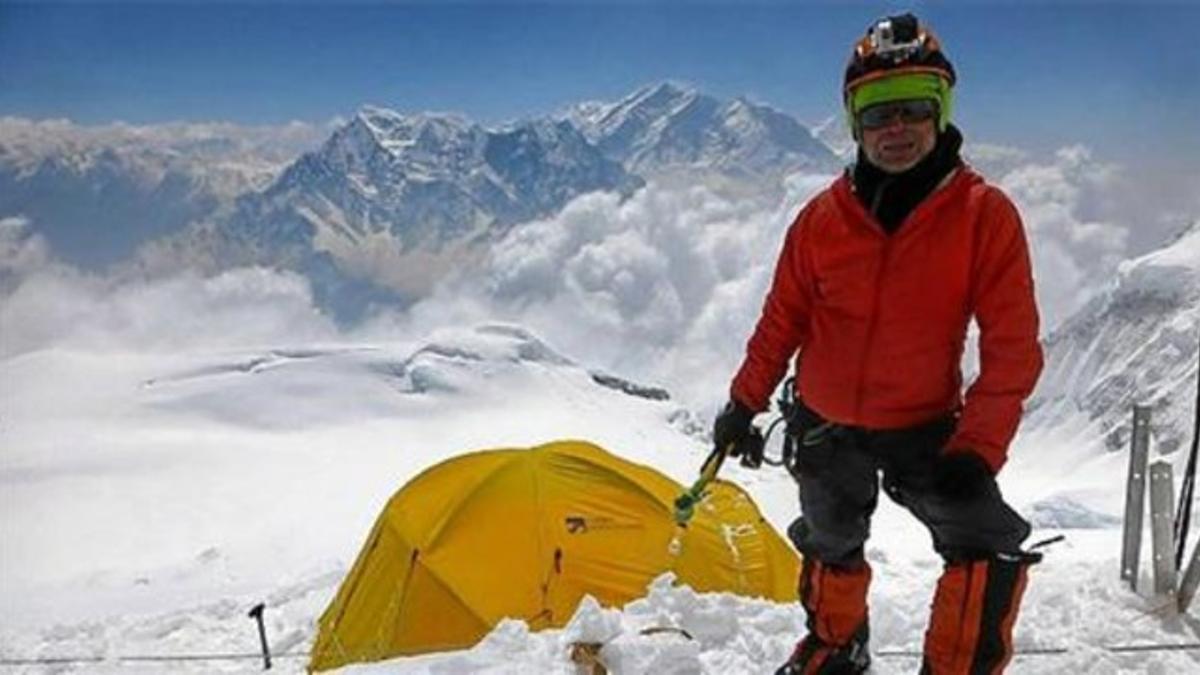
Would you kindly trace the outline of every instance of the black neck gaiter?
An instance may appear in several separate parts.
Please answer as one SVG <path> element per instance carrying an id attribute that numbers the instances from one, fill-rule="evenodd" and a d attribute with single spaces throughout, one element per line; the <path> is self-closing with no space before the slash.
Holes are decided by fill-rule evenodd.
<path id="1" fill-rule="evenodd" d="M 960 131 L 952 125 L 947 125 L 947 129 L 939 134 L 934 149 L 924 158 L 910 169 L 898 174 L 890 174 L 880 169 L 868 161 L 860 145 L 856 162 L 851 172 L 856 194 L 867 210 L 873 214 L 888 233 L 894 233 L 915 207 L 931 193 L 945 176 L 961 164 L 960 150 L 963 139 Z"/>

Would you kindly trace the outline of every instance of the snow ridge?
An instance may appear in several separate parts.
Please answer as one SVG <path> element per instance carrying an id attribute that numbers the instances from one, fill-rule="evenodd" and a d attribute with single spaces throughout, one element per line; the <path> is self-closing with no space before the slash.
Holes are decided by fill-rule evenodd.
<path id="1" fill-rule="evenodd" d="M 1030 428 L 1035 429 L 1065 424 L 1074 416 L 1083 416 L 1111 451 L 1127 448 L 1133 404 L 1152 407 L 1154 435 L 1159 452 L 1170 455 L 1190 443 L 1193 409 L 1200 358 L 1200 222 L 1195 223 L 1165 247 L 1123 264 L 1108 287 L 1046 340 L 1046 360 L 1048 367 L 1030 405 Z M 1174 458 L 1182 462 L 1184 453 L 1177 453 Z"/>
<path id="2" fill-rule="evenodd" d="M 819 173 L 833 173 L 841 166 L 840 160 L 795 119 L 770 107 L 739 98 L 724 102 L 672 81 L 642 88 L 622 100 L 612 104 L 589 102 L 572 109 L 566 115 L 608 156 L 618 160 L 635 172 L 649 176 L 675 171 L 710 171 L 740 179 L 772 177 L 777 178 L 801 170 Z"/>

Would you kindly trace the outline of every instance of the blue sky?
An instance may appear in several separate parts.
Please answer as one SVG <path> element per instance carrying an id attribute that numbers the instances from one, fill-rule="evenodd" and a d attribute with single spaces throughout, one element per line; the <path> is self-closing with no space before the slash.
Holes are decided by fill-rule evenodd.
<path id="1" fill-rule="evenodd" d="M 670 78 L 721 96 L 747 95 L 813 122 L 837 111 L 841 73 L 850 45 L 872 18 L 899 9 L 912 9 L 935 26 L 960 74 L 956 119 L 971 138 L 1032 148 L 1083 142 L 1109 157 L 1154 157 L 1185 168 L 1200 155 L 1200 4 L 1179 4 L 881 3 L 844 4 L 763 2 L 734 4 L 685 2 L 419 3 L 17 4 L 0 0 L 0 114 L 35 118 L 64 117 L 83 123 L 224 120 L 246 123 L 273 123 L 296 119 L 322 122 L 371 102 L 405 111 L 450 110 L 488 123 L 541 114 L 584 99 L 615 99 L 644 84 Z"/>

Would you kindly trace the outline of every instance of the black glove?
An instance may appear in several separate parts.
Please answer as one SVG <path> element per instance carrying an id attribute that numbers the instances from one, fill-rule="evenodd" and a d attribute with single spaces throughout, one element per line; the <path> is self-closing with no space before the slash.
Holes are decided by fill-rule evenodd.
<path id="1" fill-rule="evenodd" d="M 967 450 L 951 450 L 940 453 L 933 466 L 933 488 L 936 493 L 950 500 L 963 501 L 980 494 L 984 494 L 993 480 L 992 470 L 983 458 L 974 452 Z"/>
<path id="2" fill-rule="evenodd" d="M 729 455 L 733 457 L 746 456 L 742 463 L 752 468 L 761 461 L 762 447 L 763 443 L 761 433 L 752 427 L 751 423 L 756 413 L 738 401 L 731 399 L 715 419 L 712 434 L 714 445 L 721 449 L 729 448 Z"/>

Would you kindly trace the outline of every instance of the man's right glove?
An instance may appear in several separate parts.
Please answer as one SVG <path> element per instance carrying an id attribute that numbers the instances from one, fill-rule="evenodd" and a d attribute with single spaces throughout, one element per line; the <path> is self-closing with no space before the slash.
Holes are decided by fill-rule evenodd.
<path id="1" fill-rule="evenodd" d="M 933 466 L 933 489 L 939 494 L 954 501 L 964 501 L 985 493 L 993 478 L 993 473 L 984 459 L 970 450 L 949 450 L 939 455 Z"/>
<path id="2" fill-rule="evenodd" d="M 756 468 L 761 465 L 764 441 L 760 431 L 751 424 L 756 413 L 738 401 L 731 399 L 715 419 L 712 434 L 714 444 L 717 448 L 724 449 L 728 448 L 729 455 L 733 457 L 742 457 L 741 463 L 748 468 Z"/>

